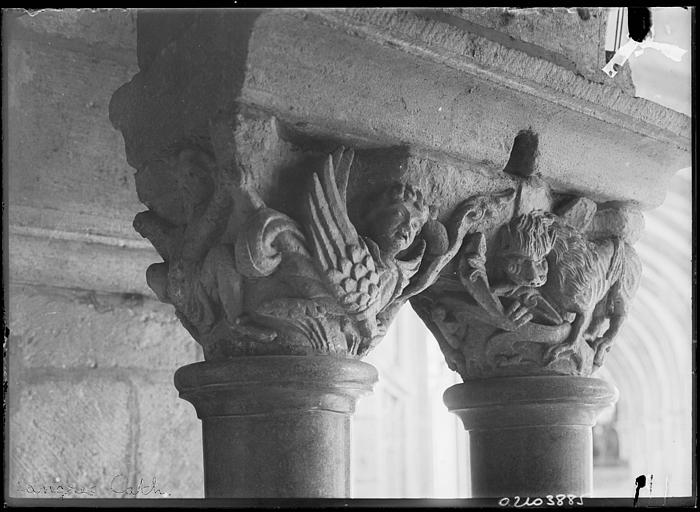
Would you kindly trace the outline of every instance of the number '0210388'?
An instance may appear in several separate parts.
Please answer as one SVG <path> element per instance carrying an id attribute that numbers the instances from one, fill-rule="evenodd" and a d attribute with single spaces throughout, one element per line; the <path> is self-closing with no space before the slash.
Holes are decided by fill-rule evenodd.
<path id="1" fill-rule="evenodd" d="M 549 506 L 583 506 L 583 498 L 572 494 L 558 494 L 556 495 L 548 495 L 544 497 L 524 497 L 516 496 L 511 499 L 510 497 L 504 497 L 498 500 L 498 504 L 503 507 L 508 507 L 510 506 L 515 508 Z"/>

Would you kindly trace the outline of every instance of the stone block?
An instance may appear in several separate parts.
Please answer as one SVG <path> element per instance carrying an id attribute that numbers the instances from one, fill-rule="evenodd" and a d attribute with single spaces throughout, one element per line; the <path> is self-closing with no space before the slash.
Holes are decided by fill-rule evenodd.
<path id="1" fill-rule="evenodd" d="M 132 173 L 123 156 L 121 136 L 110 125 L 107 112 L 109 98 L 115 89 L 135 73 L 135 54 L 130 64 L 33 41 L 8 38 L 7 51 L 7 160 L 9 172 L 8 192 L 13 204 L 54 211 L 53 222 L 58 229 L 70 230 L 72 214 L 92 214 L 108 219 L 120 219 L 120 232 L 131 233 L 132 216 L 141 209 L 134 190 Z M 91 232 L 101 232 L 99 226 L 92 226 Z"/>
<path id="2" fill-rule="evenodd" d="M 107 114 L 108 99 L 116 88 L 136 72 L 135 14 L 125 10 L 66 9 L 62 10 L 43 9 L 30 15 L 14 12 L 15 18 L 7 22 L 8 114 L 9 223 L 11 227 L 10 256 L 11 280 L 110 291 L 150 294 L 143 277 L 146 266 L 157 259 L 154 251 L 142 242 L 131 226 L 134 215 L 141 209 L 134 189 L 132 173 L 123 156 L 121 136 L 110 125 Z"/>
<path id="3" fill-rule="evenodd" d="M 111 239 L 108 244 L 92 243 L 92 237 L 83 237 L 70 232 L 59 232 L 39 228 L 20 226 L 11 226 L 9 241 L 9 268 L 10 280 L 17 283 L 96 290 L 103 292 L 139 294 L 156 298 L 146 284 L 145 270 L 150 264 L 161 260 L 155 250 L 150 247 L 133 248 L 128 246 L 130 241 L 122 239 Z"/>
<path id="4" fill-rule="evenodd" d="M 10 347 L 19 358 L 12 360 L 12 365 L 27 368 L 135 368 L 174 371 L 177 367 L 196 361 L 196 343 L 178 322 L 170 306 L 135 295 L 103 294 L 48 288 L 38 288 L 27 286 L 12 286 L 9 313 Z"/>
<path id="5" fill-rule="evenodd" d="M 137 25 L 139 33 L 139 37 L 137 50 L 139 67 L 143 70 L 147 69 L 151 63 L 167 45 L 180 36 L 192 23 L 195 19 L 191 10 L 185 9 L 170 10 L 154 9 L 139 9 L 137 20 Z"/>
<path id="6" fill-rule="evenodd" d="M 466 196 L 473 191 L 462 188 L 463 176 L 469 172 L 493 176 L 506 166 L 515 135 L 528 128 L 539 136 L 539 173 L 557 192 L 586 195 L 596 201 L 638 201 L 645 209 L 657 205 L 663 197 L 661 183 L 671 171 L 688 164 L 688 118 L 623 93 L 618 89 L 588 82 L 566 68 L 455 27 L 400 10 L 379 11 L 362 9 L 346 11 L 322 10 L 305 12 L 270 10 L 245 19 L 229 11 L 198 17 L 176 41 L 165 47 L 148 68 L 113 94 L 109 116 L 124 135 L 128 162 L 139 169 L 165 149 L 186 137 L 207 136 L 210 121 L 229 117 L 241 105 L 263 108 L 284 123 L 312 133 L 324 133 L 358 147 L 407 147 L 416 153 L 429 154 L 459 162 L 463 172 L 447 175 L 448 186 Z M 523 86 L 525 76 L 535 79 L 542 87 Z M 526 69 L 511 73 L 516 66 L 537 70 L 535 76 Z M 639 187 L 641 175 L 649 186 Z M 282 48 L 286 59 L 278 58 Z"/>
<path id="7" fill-rule="evenodd" d="M 612 80 L 600 70 L 605 64 L 604 40 L 600 36 L 605 34 L 605 27 L 607 23 L 607 10 L 602 8 L 457 8 L 446 10 L 451 14 L 475 24 L 486 31 L 484 36 L 525 52 L 551 61 L 575 72 L 594 82 L 611 84 L 622 89 L 628 93 L 634 95 L 634 88 L 628 66 L 624 68 L 626 72 Z"/>
<path id="8" fill-rule="evenodd" d="M 17 22 L 19 26 L 33 31 L 40 34 L 75 40 L 95 48 L 101 46 L 127 49 L 132 51 L 136 50 L 136 11 L 128 9 L 42 9 L 30 14 L 26 14 L 18 17 Z"/>
<path id="9" fill-rule="evenodd" d="M 131 385 L 124 381 L 90 372 L 79 375 L 51 374 L 40 375 L 23 383 L 13 382 L 13 403 L 9 410 L 9 492 L 11 497 L 30 498 L 59 498 L 63 492 L 66 498 L 81 497 L 110 498 L 121 497 L 110 490 L 110 479 L 134 466 L 134 437 L 131 426 L 134 395 Z M 71 486 L 85 492 L 69 491 L 61 486 Z"/>
<path id="10" fill-rule="evenodd" d="M 579 197 L 565 202 L 556 212 L 560 217 L 570 225 L 580 231 L 585 231 L 588 227 L 597 211 L 597 207 L 596 203 L 585 197 Z"/>
<path id="11" fill-rule="evenodd" d="M 645 222 L 643 213 L 639 209 L 631 208 L 616 208 L 611 207 L 599 209 L 592 221 L 589 233 L 589 238 L 603 238 L 609 236 L 617 236 L 631 244 L 635 244 L 641 237 L 644 231 Z"/>
<path id="12" fill-rule="evenodd" d="M 138 412 L 137 474 L 147 482 L 151 482 L 155 476 L 160 489 L 168 493 L 168 497 L 177 498 L 204 498 L 202 439 L 201 423 L 191 405 L 178 397 L 178 393 L 173 384 L 171 375 L 167 374 L 160 380 L 137 380 Z M 157 493 L 139 497 L 158 497 Z"/>

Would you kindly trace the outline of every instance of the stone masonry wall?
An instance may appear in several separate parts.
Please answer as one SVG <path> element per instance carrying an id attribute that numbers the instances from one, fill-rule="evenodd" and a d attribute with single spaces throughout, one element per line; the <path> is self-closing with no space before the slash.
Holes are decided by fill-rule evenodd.
<path id="1" fill-rule="evenodd" d="M 18 498 L 133 497 L 126 487 L 132 486 L 138 498 L 162 497 L 156 490 L 177 498 L 203 497 L 201 428 L 192 406 L 178 397 L 172 381 L 174 369 L 202 358 L 200 349 L 174 317 L 171 307 L 157 302 L 145 285 L 145 267 L 160 258 L 131 228 L 132 217 L 143 208 L 136 196 L 132 170 L 125 161 L 122 137 L 110 124 L 107 110 L 111 94 L 137 71 L 135 13 L 122 10 L 43 11 L 31 16 L 20 10 L 3 11 L 8 84 L 6 187 L 8 200 L 9 250 L 9 284 L 6 288 L 5 320 L 9 328 L 7 377 L 9 496 Z"/>

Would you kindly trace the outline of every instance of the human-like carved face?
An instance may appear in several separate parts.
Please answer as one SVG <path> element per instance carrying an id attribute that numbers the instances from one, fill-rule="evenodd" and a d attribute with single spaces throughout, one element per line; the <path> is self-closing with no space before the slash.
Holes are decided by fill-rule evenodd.
<path id="1" fill-rule="evenodd" d="M 501 270 L 509 281 L 518 286 L 539 287 L 546 283 L 548 270 L 547 255 L 552 250 L 555 238 L 552 229 L 553 218 L 547 213 L 540 211 L 533 211 L 515 218 L 500 229 L 497 244 L 495 248 L 496 260 L 496 267 Z"/>
<path id="2" fill-rule="evenodd" d="M 502 257 L 502 263 L 504 272 L 509 279 L 515 284 L 520 286 L 539 287 L 545 284 L 547 279 L 548 265 L 546 258 L 537 259 L 526 255 L 511 253 Z"/>
<path id="3" fill-rule="evenodd" d="M 413 208 L 407 207 L 405 203 L 395 203 L 379 209 L 374 216 L 374 221 L 370 227 L 370 235 L 382 251 L 390 256 L 394 256 L 409 247 L 427 220 L 427 214 Z"/>

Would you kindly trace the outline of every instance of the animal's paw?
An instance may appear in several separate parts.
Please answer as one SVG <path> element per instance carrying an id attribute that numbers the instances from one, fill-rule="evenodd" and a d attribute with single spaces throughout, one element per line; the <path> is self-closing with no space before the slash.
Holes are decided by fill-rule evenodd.
<path id="1" fill-rule="evenodd" d="M 594 341 L 594 345 L 595 353 L 593 365 L 596 367 L 599 367 L 603 365 L 606 356 L 612 347 L 612 340 L 604 336 Z"/>
<path id="2" fill-rule="evenodd" d="M 571 345 L 567 343 L 561 343 L 556 345 L 555 345 L 546 350 L 543 359 L 545 364 L 548 365 L 553 363 L 566 353 L 572 351 Z"/>
<path id="3" fill-rule="evenodd" d="M 512 324 L 513 330 L 520 328 L 527 323 L 532 320 L 533 316 L 528 306 L 524 305 L 518 300 L 515 300 L 506 311 L 505 315 Z"/>

